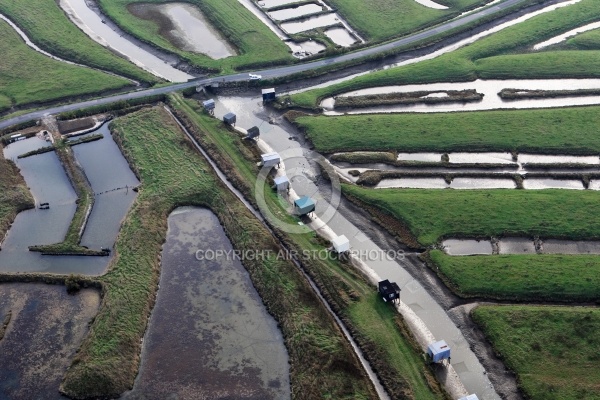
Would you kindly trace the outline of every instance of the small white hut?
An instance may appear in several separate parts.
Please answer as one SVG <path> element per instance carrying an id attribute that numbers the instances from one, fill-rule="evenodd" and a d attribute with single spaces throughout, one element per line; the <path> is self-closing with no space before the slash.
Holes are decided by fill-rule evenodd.
<path id="1" fill-rule="evenodd" d="M 265 153 L 261 155 L 261 158 L 263 166 L 266 167 L 278 166 L 281 161 L 281 159 L 278 153 L 274 152 L 269 152 L 271 153 Z"/>
<path id="2" fill-rule="evenodd" d="M 278 192 L 286 191 L 289 190 L 289 180 L 286 175 L 282 175 L 284 176 L 277 177 L 274 179 L 274 183 L 276 188 Z"/>
<path id="3" fill-rule="evenodd" d="M 337 253 L 343 253 L 350 250 L 350 243 L 348 239 L 347 239 L 345 235 L 341 235 L 337 237 L 332 241 L 332 242 L 334 249 Z"/>

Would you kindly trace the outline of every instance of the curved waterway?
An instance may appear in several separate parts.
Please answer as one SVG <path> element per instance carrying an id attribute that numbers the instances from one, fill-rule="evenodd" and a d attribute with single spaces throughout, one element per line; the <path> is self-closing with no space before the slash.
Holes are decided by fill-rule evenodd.
<path id="1" fill-rule="evenodd" d="M 335 110 L 335 100 L 331 98 L 324 99 L 321 104 L 326 115 L 378 113 L 416 112 L 426 113 L 435 112 L 473 111 L 496 109 L 524 109 L 528 108 L 557 107 L 600 104 L 600 96 L 577 96 L 515 100 L 504 100 L 497 95 L 504 88 L 516 88 L 524 90 L 561 90 L 600 89 L 600 79 L 540 79 L 538 80 L 477 80 L 469 82 L 459 82 L 379 87 L 359 90 L 342 94 L 337 97 L 349 97 L 378 94 L 414 92 L 419 91 L 440 91 L 473 89 L 485 95 L 481 101 L 465 103 L 457 102 L 448 103 L 377 106 L 338 111 Z"/>
<path id="2" fill-rule="evenodd" d="M 210 251 L 232 251 L 232 246 L 217 218 L 210 210 L 190 207 L 175 209 L 168 219 L 169 230 L 162 253 L 160 287 L 144 341 L 141 368 L 132 391 L 124 395 L 125 399 L 153 398 L 260 399 L 290 399 L 288 358 L 281 333 L 276 322 L 268 313 L 241 262 L 227 257 L 196 259 L 196 252 L 201 249 L 206 255 Z"/>
<path id="3" fill-rule="evenodd" d="M 89 324 L 98 311 L 100 300 L 99 292 L 92 289 L 82 290 L 74 295 L 68 295 L 64 286 L 33 283 L 2 283 L 0 287 L 0 325 L 10 312 L 11 317 L 4 337 L 0 341 L 0 353 L 2 357 L 0 364 L 0 399 L 67 399 L 58 393 L 60 383 L 76 352 L 89 330 Z"/>
<path id="4" fill-rule="evenodd" d="M 469 393 L 476 393 L 481 400 L 495 400 L 499 398 L 483 368 L 461 332 L 438 303 L 408 271 L 402 267 L 402 261 L 378 257 L 374 259 L 364 260 L 371 274 L 397 282 L 402 289 L 402 299 L 407 307 L 407 312 L 416 317 L 435 338 L 444 339 L 453 346 L 452 364 L 462 383 Z M 227 112 L 234 112 L 237 116 L 237 126 L 242 127 L 260 126 L 262 139 L 278 153 L 293 152 L 295 156 L 284 160 L 286 172 L 296 179 L 291 179 L 292 186 L 298 195 L 307 195 L 318 199 L 316 214 L 321 216 L 329 206 L 327 189 L 322 189 L 317 185 L 322 183 L 316 179 L 317 173 L 309 160 L 314 157 L 311 151 L 303 148 L 297 140 L 288 140 L 295 137 L 297 133 L 280 119 L 276 113 L 264 108 L 260 97 L 220 97 L 216 99 L 215 117 L 220 118 Z M 344 234 L 349 240 L 352 248 L 361 254 L 381 254 L 385 250 L 378 246 L 344 215 L 337 211 L 326 224 L 338 235 Z M 271 117 L 275 118 L 272 124 L 267 123 Z"/>
<path id="5" fill-rule="evenodd" d="M 5 158 L 14 160 L 22 174 L 35 199 L 36 208 L 19 213 L 8 232 L 0 252 L 0 272 L 42 272 L 68 274 L 100 275 L 105 271 L 112 257 L 56 256 L 44 256 L 40 253 L 28 251 L 28 246 L 58 243 L 63 240 L 75 212 L 77 196 L 55 153 L 51 152 L 20 159 L 16 158 L 21 154 L 50 144 L 35 137 L 16 142 L 3 149 Z M 82 238 L 81 244 L 92 249 L 112 248 L 121 226 L 121 222 L 126 215 L 137 195 L 132 189 L 139 184 L 129 167 L 105 124 L 97 131 L 104 134 L 104 139 L 72 147 L 74 153 L 91 183 L 96 199 Z M 50 203 L 50 209 L 42 210 L 36 207 L 45 202 Z"/>
<path id="6" fill-rule="evenodd" d="M 120 32 L 116 32 L 103 22 L 100 16 L 90 9 L 84 0 L 60 0 L 59 4 L 70 19 L 77 26 L 91 38 L 102 45 L 111 48 L 138 66 L 157 76 L 173 82 L 185 82 L 195 77 L 175 68 L 156 56 L 138 46 L 124 37 Z"/>
<path id="7" fill-rule="evenodd" d="M 576 36 L 577 34 L 600 28 L 600 22 L 595 22 L 571 30 L 560 35 L 554 37 L 543 42 L 537 44 L 533 46 L 533 50 L 539 50 L 552 45 L 560 43 L 566 40 L 571 37 Z"/>
<path id="8" fill-rule="evenodd" d="M 416 0 L 414 1 L 424 6 L 429 8 L 441 10 L 445 10 L 449 8 L 448 7 L 441 4 L 435 2 L 431 0 Z"/>

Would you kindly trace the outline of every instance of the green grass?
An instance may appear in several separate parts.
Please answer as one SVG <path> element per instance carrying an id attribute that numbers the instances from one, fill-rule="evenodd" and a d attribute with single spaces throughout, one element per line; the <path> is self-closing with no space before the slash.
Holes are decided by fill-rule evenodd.
<path id="1" fill-rule="evenodd" d="M 122 28 L 145 41 L 149 42 L 180 55 L 196 65 L 206 69 L 220 71 L 224 73 L 232 72 L 237 69 L 247 69 L 260 66 L 266 66 L 291 63 L 294 59 L 290 53 L 290 49 L 265 25 L 248 10 L 236 0 L 189 0 L 188 2 L 198 6 L 205 16 L 222 35 L 236 48 L 239 55 L 219 60 L 214 60 L 204 55 L 179 50 L 159 34 L 159 27 L 157 23 L 137 18 L 127 10 L 127 5 L 140 2 L 136 0 L 100 0 L 99 2 L 103 10 Z M 147 3 L 165 3 L 160 0 L 148 0 Z"/>
<path id="2" fill-rule="evenodd" d="M 566 40 L 566 42 L 569 47 L 573 46 L 573 47 L 584 50 L 600 50 L 600 29 L 595 29 L 590 31 L 579 34 L 572 38 Z"/>
<path id="3" fill-rule="evenodd" d="M 404 35 L 451 18 L 465 10 L 474 8 L 485 4 L 487 0 L 442 0 L 437 2 L 450 8 L 446 10 L 439 10 L 426 7 L 419 4 L 413 0 L 330 0 L 330 4 L 349 22 L 352 27 L 372 41 L 381 41 Z"/>
<path id="4" fill-rule="evenodd" d="M 20 211 L 34 207 L 34 200 L 24 180 L 15 164 L 11 161 L 0 156 L 0 242 L 3 238 L 16 216 Z"/>
<path id="5" fill-rule="evenodd" d="M 473 311 L 473 317 L 505 361 L 508 367 L 516 372 L 520 387 L 525 391 L 526 397 L 535 400 L 587 400 L 600 399 L 600 370 L 596 367 L 600 359 L 595 349 L 600 345 L 600 309 L 582 308 L 527 306 L 480 306 Z"/>
<path id="6" fill-rule="evenodd" d="M 532 236 L 536 235 L 545 238 L 585 239 L 600 238 L 600 225 L 597 217 L 600 213 L 600 193 L 595 191 L 547 190 L 519 190 L 509 189 L 487 190 L 431 190 L 409 189 L 367 189 L 349 185 L 343 185 L 343 192 L 359 199 L 368 204 L 376 207 L 406 224 L 420 243 L 425 246 L 433 244 L 446 237 Z"/>
<path id="7" fill-rule="evenodd" d="M 267 260 L 246 260 L 245 264 L 254 284 L 269 312 L 275 317 L 284 336 L 290 359 L 292 392 L 294 400 L 307 395 L 316 398 L 362 399 L 375 398 L 367 379 L 360 371 L 346 342 L 297 269 L 288 261 L 275 259 L 278 247 L 269 233 L 218 179 L 206 162 L 192 147 L 171 117 L 159 106 L 116 119 L 110 127 L 141 182 L 139 195 L 123 225 L 116 244 L 116 255 L 107 274 L 100 278 L 104 285 L 103 304 L 61 387 L 68 395 L 114 397 L 132 386 L 139 364 L 140 340 L 144 333 L 159 277 L 159 256 L 167 229 L 167 217 L 174 208 L 184 205 L 208 206 L 218 216 L 235 248 L 240 250 L 261 249 L 275 251 Z"/>
<path id="8" fill-rule="evenodd" d="M 315 107 L 321 98 L 367 87 L 457 81 L 470 81 L 480 78 L 527 78 L 532 79 L 539 78 L 596 77 L 600 76 L 597 59 L 600 59 L 600 53 L 593 51 L 565 51 L 561 52 L 547 51 L 536 54 L 528 54 L 530 48 L 535 44 L 577 27 L 600 19 L 600 10 L 595 0 L 582 0 L 581 2 L 543 14 L 479 40 L 472 44 L 450 53 L 445 54 L 434 59 L 402 67 L 393 68 L 368 74 L 334 85 L 297 94 L 291 96 L 294 105 L 309 108 Z M 579 63 L 586 61 L 591 64 L 581 67 Z"/>
<path id="9" fill-rule="evenodd" d="M 116 55 L 112 52 L 94 41 L 73 24 L 58 5 L 56 0 L 13 0 L 0 2 L 0 12 L 8 17 L 23 30 L 36 45 L 54 55 L 65 59 L 125 76 L 142 82 L 151 83 L 159 82 L 157 78 L 139 68 L 129 61 Z M 94 84 L 98 80 L 91 79 Z"/>
<path id="10" fill-rule="evenodd" d="M 305 266 L 332 306 L 350 328 L 372 366 L 377 369 L 379 374 L 392 398 L 438 399 L 443 397 L 440 388 L 427 368 L 416 347 L 409 339 L 401 318 L 395 310 L 382 302 L 372 287 L 352 268 L 336 260 L 311 259 L 304 262 Z M 212 157 L 227 174 L 229 179 L 242 191 L 247 198 L 254 199 L 254 184 L 258 171 L 256 164 L 256 156 L 246 141 L 241 140 L 239 135 L 226 130 L 222 122 L 203 113 L 202 109 L 195 100 L 185 100 L 179 96 L 171 96 L 171 103 L 189 123 L 197 138 L 210 153 Z M 289 234 L 279 232 L 294 251 L 324 251 L 323 244 L 310 232 L 303 234 Z M 297 219 L 289 215 L 273 192 L 268 189 L 265 198 L 270 210 L 282 220 L 291 224 L 297 224 Z"/>
<path id="11" fill-rule="evenodd" d="M 490 299 L 525 301 L 594 302 L 600 300 L 600 258 L 596 255 L 502 255 L 480 256 L 450 256 L 439 250 L 430 251 L 431 260 L 448 285 L 457 293 L 463 297 L 480 297 Z"/>
<path id="12" fill-rule="evenodd" d="M 47 102 L 72 97 L 101 93 L 105 91 L 123 88 L 130 85 L 129 81 L 94 70 L 77 66 L 69 65 L 63 62 L 53 60 L 28 47 L 11 27 L 5 21 L 0 21 L 0 53 L 2 57 L 0 64 L 0 111 L 4 111 L 13 106 L 21 106 L 31 103 Z"/>
<path id="13" fill-rule="evenodd" d="M 327 117 L 323 116 L 305 116 L 297 118 L 296 122 L 304 129 L 317 150 L 326 153 L 363 150 L 382 151 L 405 151 L 409 152 L 430 151 L 450 152 L 455 151 L 505 151 L 582 154 L 598 154 L 600 150 L 600 139 L 597 134 L 597 127 L 600 122 L 600 107 L 582 107 L 527 110 L 506 110 L 448 113 L 421 114 L 417 113 L 384 114 L 375 116 L 359 115 Z"/>

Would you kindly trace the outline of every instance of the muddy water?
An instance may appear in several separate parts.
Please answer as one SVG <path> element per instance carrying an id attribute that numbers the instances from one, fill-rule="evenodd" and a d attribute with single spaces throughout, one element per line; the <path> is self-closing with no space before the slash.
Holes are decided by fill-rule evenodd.
<path id="1" fill-rule="evenodd" d="M 444 241 L 443 241 L 442 245 L 446 253 L 450 255 L 492 255 L 492 246 L 490 241 L 482 240 L 458 239 L 449 239 Z"/>
<path id="2" fill-rule="evenodd" d="M 343 47 L 348 47 L 357 42 L 356 38 L 349 32 L 345 28 L 335 27 L 337 28 L 332 28 L 325 31 L 324 30 L 324 34 L 328 37 L 335 43 Z"/>
<path id="3" fill-rule="evenodd" d="M 450 187 L 443 178 L 400 178 L 396 179 L 384 179 L 379 183 L 374 187 L 378 189 L 391 188 L 408 188 L 431 189 L 444 189 Z"/>
<path id="4" fill-rule="evenodd" d="M 288 40 L 289 38 L 282 29 L 281 29 L 271 20 L 268 17 L 256 4 L 253 0 L 238 0 L 241 4 L 253 14 L 262 22 L 274 33 L 282 40 Z M 286 5 L 287 3 L 281 3 Z"/>
<path id="5" fill-rule="evenodd" d="M 157 76 L 173 82 L 185 82 L 194 77 L 171 66 L 161 59 L 147 51 L 125 38 L 105 24 L 99 16 L 87 6 L 85 0 L 60 0 L 59 4 L 71 20 L 83 31 L 94 40 L 104 46 L 111 48 L 138 66 Z"/>
<path id="6" fill-rule="evenodd" d="M 552 38 L 543 42 L 537 44 L 533 46 L 533 50 L 539 50 L 552 45 L 557 44 L 566 40 L 571 37 L 575 36 L 580 33 L 587 32 L 587 31 L 600 28 L 600 22 L 594 22 L 574 29 Z"/>
<path id="7" fill-rule="evenodd" d="M 522 153 L 517 155 L 516 161 L 513 160 L 511 153 L 471 153 L 462 152 L 458 153 L 448 153 L 450 163 L 474 164 L 479 163 L 502 164 L 563 164 L 567 163 L 596 165 L 600 164 L 600 158 L 596 156 L 555 155 L 528 154 Z M 397 161 L 413 161 L 436 162 L 441 162 L 442 153 L 398 153 Z"/>
<path id="8" fill-rule="evenodd" d="M 340 17 L 334 13 L 329 14 L 321 15 L 313 17 L 300 21 L 284 23 L 280 24 L 282 29 L 289 34 L 293 34 L 308 31 L 316 28 L 323 27 L 333 25 L 340 23 Z"/>
<path id="9" fill-rule="evenodd" d="M 382 278 L 397 282 L 402 289 L 403 300 L 408 306 L 423 322 L 436 338 L 444 339 L 453 346 L 452 363 L 469 393 L 477 393 L 479 399 L 486 400 L 499 399 L 481 365 L 459 329 L 452 322 L 444 310 L 423 287 L 419 282 L 415 280 L 403 266 L 406 261 L 374 256 L 364 260 L 373 271 Z M 216 101 L 215 117 L 220 118 L 229 111 L 237 114 L 238 126 L 246 128 L 256 125 L 261 128 L 261 138 L 265 141 L 276 151 L 282 153 L 293 152 L 296 156 L 284 160 L 286 171 L 299 177 L 304 176 L 299 185 L 292 179 L 293 189 L 300 195 L 307 195 L 321 198 L 317 203 L 317 215 L 322 215 L 331 197 L 329 183 L 314 177 L 315 172 L 309 160 L 314 157 L 313 153 L 302 146 L 294 129 L 288 125 L 275 112 L 265 109 L 260 97 L 218 97 Z M 350 241 L 352 249 L 363 254 L 381 254 L 385 249 L 379 247 L 349 219 L 337 211 L 326 224 L 338 235 L 344 234 Z M 273 117 L 274 126 L 268 123 L 269 117 Z"/>
<path id="10" fill-rule="evenodd" d="M 231 245 L 215 215 L 210 210 L 186 207 L 175 210 L 170 216 L 167 240 L 163 248 L 160 288 L 144 341 L 141 368 L 133 390 L 125 395 L 126 399 L 158 398 L 239 399 L 290 399 L 288 359 L 282 336 L 273 318 L 268 314 L 241 263 L 224 259 L 198 261 L 195 256 L 196 250 L 232 250 Z"/>
<path id="11" fill-rule="evenodd" d="M 300 58 L 306 57 L 320 52 L 325 50 L 326 46 L 323 45 L 316 41 L 310 40 L 305 41 L 301 42 L 295 42 L 290 40 L 284 42 L 292 51 L 294 56 Z"/>
<path id="12" fill-rule="evenodd" d="M 571 163 L 578 164 L 600 164 L 600 158 L 597 156 L 584 156 L 562 155 L 546 155 L 524 154 L 518 154 L 518 162 L 523 163 L 529 163 L 534 164 L 538 163 L 551 164 Z"/>
<path id="13" fill-rule="evenodd" d="M 207 20 L 198 8 L 188 3 L 171 3 L 161 4 L 135 3 L 127 9 L 137 17 L 155 22 L 160 28 L 160 34 L 176 47 L 182 50 L 205 54 L 214 59 L 225 58 L 236 54 L 235 50 Z"/>
<path id="14" fill-rule="evenodd" d="M 429 189 L 447 189 L 445 188 L 466 190 L 473 189 L 513 189 L 517 187 L 513 179 L 507 178 L 477 178 L 457 177 L 449 184 L 442 178 L 430 177 L 432 178 L 404 178 L 384 179 L 374 187 L 377 189 L 392 188 L 406 188 Z"/>
<path id="15" fill-rule="evenodd" d="M 377 106 L 343 111 L 349 114 L 407 112 L 438 112 L 471 111 L 508 108 L 515 108 L 520 109 L 546 107 L 562 107 L 567 106 L 600 104 L 600 96 L 576 96 L 556 98 L 547 98 L 512 100 L 502 100 L 497 93 L 506 88 L 514 88 L 532 90 L 564 90 L 593 89 L 600 88 L 600 79 L 541 79 L 539 80 L 478 80 L 470 82 L 459 82 L 379 87 L 359 90 L 339 95 L 343 97 L 348 97 L 375 94 L 422 91 L 440 91 L 474 89 L 485 95 L 480 102 L 459 103 L 416 104 L 404 105 Z M 332 110 L 332 103 L 331 99 L 325 99 L 320 105 L 325 108 L 325 115 L 340 115 L 344 113 Z"/>
<path id="16" fill-rule="evenodd" d="M 501 238 L 498 243 L 499 250 L 499 254 L 535 254 L 536 252 L 534 243 L 531 239 L 521 238 Z"/>
<path id="17" fill-rule="evenodd" d="M 600 254 L 600 242 L 596 241 L 578 241 L 576 242 L 572 241 L 548 239 L 543 242 L 543 253 L 552 254 Z"/>
<path id="18" fill-rule="evenodd" d="M 308 15 L 316 13 L 323 11 L 323 7 L 317 4 L 311 3 L 291 8 L 276 10 L 278 11 L 267 12 L 268 15 L 275 20 L 279 21 L 283 21 Z"/>
<path id="19" fill-rule="evenodd" d="M 464 153 L 448 153 L 450 163 L 479 163 L 502 164 L 513 164 L 512 153 Z"/>
<path id="20" fill-rule="evenodd" d="M 397 158 L 398 161 L 412 161 L 433 162 L 441 162 L 442 153 L 398 153 Z"/>
<path id="21" fill-rule="evenodd" d="M 523 187 L 526 189 L 566 189 L 583 190 L 584 188 L 583 184 L 581 180 L 561 180 L 555 179 L 533 178 L 528 178 L 523 181 Z"/>
<path id="22" fill-rule="evenodd" d="M 451 181 L 450 188 L 457 189 L 512 189 L 516 187 L 515 181 L 509 178 L 500 178 L 496 179 L 490 178 L 456 178 Z"/>
<path id="23" fill-rule="evenodd" d="M 0 399 L 67 399 L 58 393 L 60 383 L 77 350 L 88 331 L 88 324 L 97 312 L 100 302 L 99 293 L 95 290 L 83 290 L 75 295 L 68 295 L 64 287 L 44 284 L 0 284 L 0 322 L 10 311 L 12 316 L 5 335 L 0 342 Z"/>

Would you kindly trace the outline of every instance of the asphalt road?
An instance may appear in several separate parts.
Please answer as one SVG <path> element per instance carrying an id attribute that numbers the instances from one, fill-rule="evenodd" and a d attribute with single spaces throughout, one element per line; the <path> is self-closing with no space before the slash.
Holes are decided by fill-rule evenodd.
<path id="1" fill-rule="evenodd" d="M 435 27 L 395 41 L 369 48 L 323 60 L 283 67 L 261 70 L 253 73 L 260 74 L 264 78 L 275 78 L 315 69 L 328 65 L 341 63 L 388 51 L 400 47 L 406 46 L 465 25 L 523 2 L 525 0 L 508 0 L 475 13 L 458 18 Z M 8 119 L 0 122 L 0 129 L 4 128 L 33 119 L 39 119 L 45 115 L 54 114 L 120 101 L 167 93 L 199 85 L 205 85 L 215 82 L 224 82 L 244 81 L 248 79 L 248 73 L 240 73 L 231 75 L 202 79 L 196 79 L 186 82 L 158 88 L 153 88 L 81 102 L 54 107 L 25 114 Z"/>

